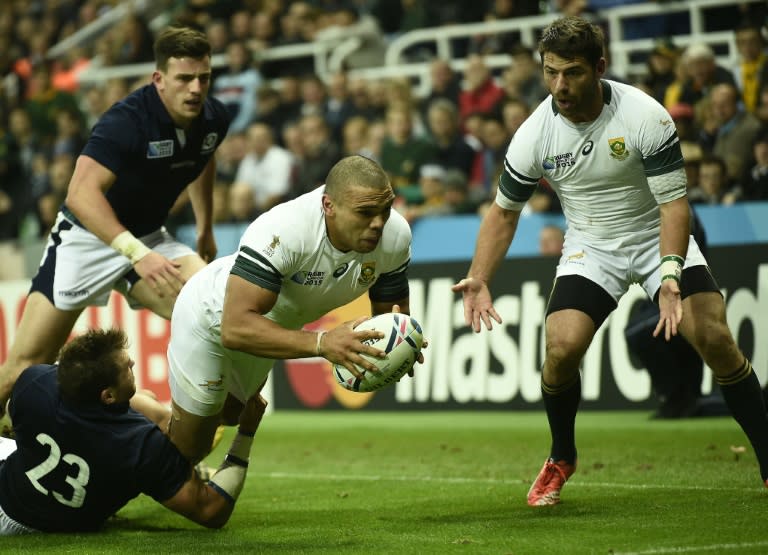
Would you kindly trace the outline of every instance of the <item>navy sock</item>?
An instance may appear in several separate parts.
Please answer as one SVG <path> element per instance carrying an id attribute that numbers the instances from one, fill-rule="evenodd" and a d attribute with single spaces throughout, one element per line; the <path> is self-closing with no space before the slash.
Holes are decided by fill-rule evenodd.
<path id="1" fill-rule="evenodd" d="M 575 418 L 581 398 L 581 377 L 578 370 L 572 380 L 558 386 L 551 386 L 545 383 L 542 377 L 541 385 L 542 395 L 546 411 L 552 438 L 552 443 L 550 457 L 556 461 L 564 461 L 569 464 L 575 464 L 577 454 L 575 442 Z"/>
<path id="2" fill-rule="evenodd" d="M 731 413 L 746 434 L 755 452 L 760 466 L 761 475 L 764 482 L 768 477 L 768 417 L 761 387 L 749 361 L 745 359 L 744 364 L 734 372 L 726 376 L 715 378 L 720 387 L 725 401 Z"/>

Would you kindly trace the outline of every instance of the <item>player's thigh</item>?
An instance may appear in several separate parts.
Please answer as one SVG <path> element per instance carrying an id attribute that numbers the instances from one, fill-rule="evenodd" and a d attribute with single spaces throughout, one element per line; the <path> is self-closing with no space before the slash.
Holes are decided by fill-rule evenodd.
<path id="1" fill-rule="evenodd" d="M 53 363 L 58 355 L 58 351 L 68 338 L 76 321 L 83 309 L 67 310 L 62 310 L 55 307 L 46 296 L 39 292 L 32 292 L 27 299 L 22 318 L 16 330 L 13 343 L 8 356 L 6 364 L 22 364 Z"/>
<path id="2" fill-rule="evenodd" d="M 166 296 L 160 297 L 145 280 L 140 279 L 131 285 L 129 296 L 135 303 L 150 310 L 156 314 L 166 319 L 170 319 L 177 296 Z M 206 264 L 197 254 L 191 254 L 173 260 L 181 265 L 179 269 L 184 284 L 195 273 L 204 267 Z"/>
<path id="3" fill-rule="evenodd" d="M 716 375 L 724 375 L 735 371 L 743 362 L 743 357 L 731 333 L 726 321 L 725 303 L 720 292 L 706 291 L 690 295 L 683 300 L 683 318 L 680 324 L 680 330 L 683 335 L 699 353 Z"/>
<path id="4" fill-rule="evenodd" d="M 172 401 L 170 422 L 168 428 L 168 434 L 171 440 L 183 455 L 194 464 L 200 461 L 210 452 L 214 436 L 221 419 L 220 414 L 208 415 L 199 415 L 191 413 Z"/>

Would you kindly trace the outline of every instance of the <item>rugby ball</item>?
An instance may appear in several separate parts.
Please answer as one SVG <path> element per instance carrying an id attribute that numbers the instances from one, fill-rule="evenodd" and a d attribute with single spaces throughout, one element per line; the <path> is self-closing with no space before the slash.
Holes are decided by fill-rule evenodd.
<path id="1" fill-rule="evenodd" d="M 333 373 L 336 380 L 345 389 L 356 392 L 372 392 L 393 384 L 400 380 L 413 366 L 424 341 L 421 327 L 415 319 L 403 313 L 385 313 L 370 318 L 357 326 L 355 330 L 377 330 L 384 334 L 384 338 L 367 340 L 365 343 L 385 352 L 387 357 L 379 359 L 362 354 L 378 367 L 378 372 L 368 371 L 358 366 L 358 370 L 363 374 L 363 378 L 357 378 L 344 366 L 333 364 Z"/>

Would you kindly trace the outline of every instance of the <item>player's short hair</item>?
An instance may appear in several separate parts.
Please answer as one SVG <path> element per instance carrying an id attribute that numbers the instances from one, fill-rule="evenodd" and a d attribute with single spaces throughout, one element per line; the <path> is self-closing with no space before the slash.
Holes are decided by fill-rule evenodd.
<path id="1" fill-rule="evenodd" d="M 169 27 L 160 33 L 154 43 L 154 52 L 157 70 L 166 71 L 169 59 L 187 57 L 195 59 L 200 59 L 211 55 L 211 46 L 205 34 L 189 27 Z"/>
<path id="2" fill-rule="evenodd" d="M 604 35 L 599 26 L 590 23 L 582 18 L 574 16 L 567 16 L 558 19 L 549 24 L 544 30 L 538 44 L 538 50 L 543 62 L 544 53 L 552 53 L 569 61 L 579 57 L 585 58 L 594 67 L 604 54 Z"/>
<path id="3" fill-rule="evenodd" d="M 390 186 L 389 178 L 387 174 L 378 163 L 371 159 L 361 155 L 354 155 L 343 158 L 332 167 L 326 179 L 325 192 L 334 200 L 339 201 L 345 194 L 346 189 L 350 186 L 361 186 L 373 189 L 382 189 Z"/>
<path id="4" fill-rule="evenodd" d="M 103 390 L 117 384 L 118 378 L 122 370 L 121 361 L 117 356 L 127 347 L 127 336 L 122 330 L 116 329 L 103 330 L 92 329 L 74 338 L 63 347 L 59 353 L 58 372 L 58 383 L 61 397 L 66 402 L 75 406 L 98 403 Z"/>

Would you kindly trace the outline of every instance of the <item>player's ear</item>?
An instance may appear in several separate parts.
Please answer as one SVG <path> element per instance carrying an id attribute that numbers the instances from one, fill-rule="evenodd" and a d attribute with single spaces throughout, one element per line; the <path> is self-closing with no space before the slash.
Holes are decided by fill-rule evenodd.
<path id="1" fill-rule="evenodd" d="M 335 206 L 329 195 L 323 193 L 322 197 L 322 201 L 323 211 L 326 216 L 331 216 L 334 214 L 334 210 Z"/>
<path id="2" fill-rule="evenodd" d="M 162 83 L 162 75 L 160 71 L 155 70 L 152 75 L 152 81 L 156 86 L 160 86 Z"/>
<path id="3" fill-rule="evenodd" d="M 109 387 L 102 390 L 100 394 L 100 399 L 103 404 L 108 405 L 115 403 L 117 399 L 115 395 L 114 388 Z"/>
<path id="4" fill-rule="evenodd" d="M 607 62 L 605 58 L 601 57 L 598 61 L 596 65 L 596 72 L 598 76 L 598 77 L 602 77 L 604 74 L 606 70 L 607 64 Z"/>

